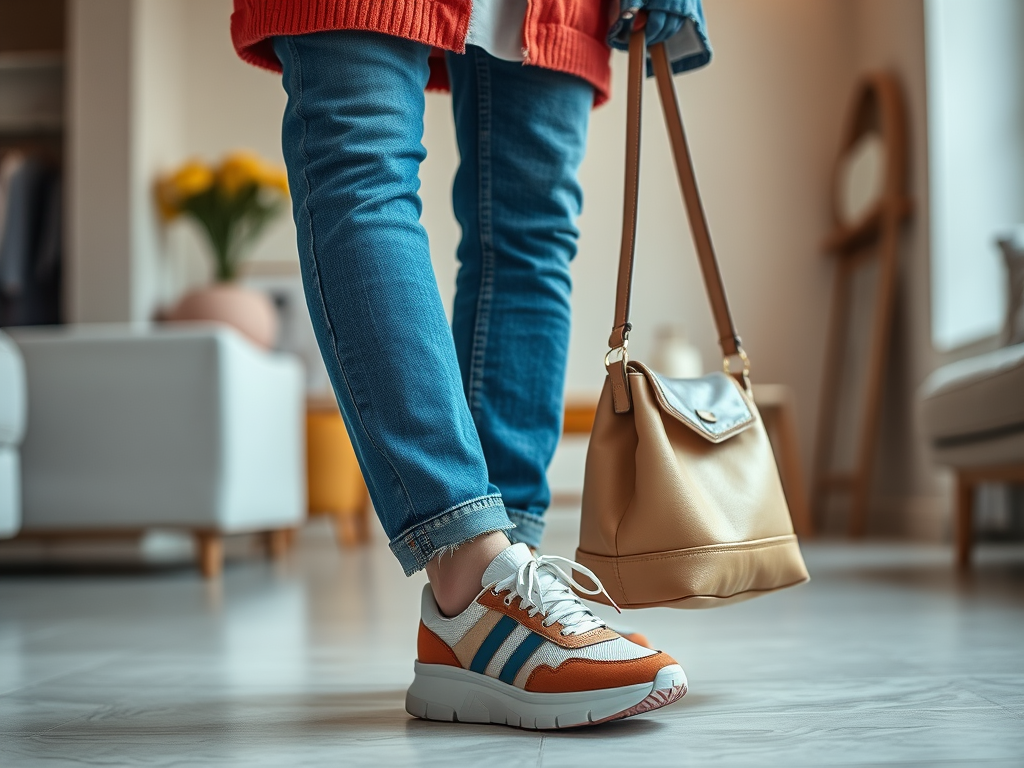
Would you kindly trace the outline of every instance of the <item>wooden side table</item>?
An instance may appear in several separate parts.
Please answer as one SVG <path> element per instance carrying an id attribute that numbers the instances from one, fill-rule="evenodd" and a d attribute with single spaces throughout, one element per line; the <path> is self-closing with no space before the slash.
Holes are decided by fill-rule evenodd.
<path id="1" fill-rule="evenodd" d="M 795 408 L 792 390 L 787 385 L 773 384 L 753 384 L 753 398 L 763 420 L 779 466 L 779 472 L 795 531 L 799 536 L 808 537 L 813 535 L 814 530 L 803 472 L 801 467 L 795 418 Z"/>
<path id="2" fill-rule="evenodd" d="M 341 547 L 353 547 L 367 542 L 370 536 L 369 517 L 371 504 L 368 491 L 341 415 L 334 399 L 308 399 L 306 417 L 307 441 L 308 506 L 310 515 L 327 514 L 333 516 L 337 541 Z"/>

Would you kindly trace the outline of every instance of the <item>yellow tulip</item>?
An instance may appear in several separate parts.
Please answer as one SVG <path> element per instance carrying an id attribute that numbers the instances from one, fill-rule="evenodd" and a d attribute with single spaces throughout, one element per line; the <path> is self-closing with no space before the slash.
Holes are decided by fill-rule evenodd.
<path id="1" fill-rule="evenodd" d="M 265 171 L 260 183 L 262 185 L 276 190 L 286 197 L 289 193 L 287 175 L 284 171 L 267 167 Z"/>
<path id="2" fill-rule="evenodd" d="M 215 181 L 213 171 L 206 165 L 197 161 L 190 161 L 177 170 L 171 177 L 169 181 L 174 194 L 179 201 L 193 197 L 206 191 L 211 188 Z"/>
<path id="3" fill-rule="evenodd" d="M 217 172 L 217 181 L 220 188 L 229 197 L 235 195 L 243 188 L 251 184 L 259 184 L 263 174 L 264 164 L 258 156 L 249 152 L 236 152 L 227 156 L 221 164 Z"/>
<path id="4" fill-rule="evenodd" d="M 191 160 L 172 173 L 158 178 L 154 185 L 154 195 L 161 218 L 165 221 L 170 221 L 181 215 L 188 207 L 189 201 L 217 186 L 225 200 L 234 198 L 240 191 L 254 185 L 260 189 L 267 189 L 288 197 L 287 175 L 283 169 L 266 163 L 255 153 L 247 151 L 238 151 L 227 155 L 216 168 L 198 160 Z"/>

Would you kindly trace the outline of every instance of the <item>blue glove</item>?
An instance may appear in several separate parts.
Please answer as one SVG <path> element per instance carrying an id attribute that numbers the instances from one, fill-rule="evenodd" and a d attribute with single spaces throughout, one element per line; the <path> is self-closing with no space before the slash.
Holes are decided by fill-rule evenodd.
<path id="1" fill-rule="evenodd" d="M 648 45 L 658 44 L 676 38 L 671 60 L 672 72 L 678 73 L 706 65 L 711 59 L 712 51 L 707 36 L 701 0 L 618 0 L 620 11 L 618 16 L 612 23 L 607 39 L 608 44 L 615 49 L 628 50 L 630 36 L 637 11 L 644 10 L 647 14 L 645 25 L 645 38 Z M 685 39 L 675 37 L 684 31 L 687 24 L 692 24 L 692 34 L 684 35 Z"/>
<path id="2" fill-rule="evenodd" d="M 646 8 L 645 38 L 648 45 L 664 42 L 680 32 L 687 20 L 687 0 L 622 0 L 623 11 L 613 23 L 609 32 L 608 41 L 611 46 L 623 50 L 628 50 L 628 40 L 635 18 L 632 12 Z M 652 8 L 651 5 L 661 5 L 663 8 Z"/>
<path id="3" fill-rule="evenodd" d="M 648 46 L 663 42 L 678 33 L 684 24 L 685 18 L 681 15 L 664 11 L 652 10 L 648 15 L 645 27 L 645 38 Z"/>

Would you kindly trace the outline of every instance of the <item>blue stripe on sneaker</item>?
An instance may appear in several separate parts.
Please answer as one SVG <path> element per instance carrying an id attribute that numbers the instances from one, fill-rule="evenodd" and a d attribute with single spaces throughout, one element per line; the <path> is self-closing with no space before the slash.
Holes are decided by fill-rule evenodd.
<path id="1" fill-rule="evenodd" d="M 470 666 L 470 670 L 482 674 L 499 647 L 518 625 L 515 620 L 507 616 L 502 617 L 487 636 L 476 653 Z"/>
<path id="2" fill-rule="evenodd" d="M 545 642 L 546 638 L 536 633 L 531 632 L 529 636 L 524 639 L 505 664 L 500 673 L 499 680 L 511 685 L 519 671 L 536 649 Z"/>

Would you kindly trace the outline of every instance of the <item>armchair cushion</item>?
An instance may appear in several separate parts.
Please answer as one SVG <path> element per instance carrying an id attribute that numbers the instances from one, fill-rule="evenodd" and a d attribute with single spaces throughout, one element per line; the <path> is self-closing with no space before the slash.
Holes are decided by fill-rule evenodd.
<path id="1" fill-rule="evenodd" d="M 15 535 L 20 528 L 21 514 L 20 470 L 19 446 L 24 434 L 26 418 L 26 388 L 24 366 L 20 351 L 7 335 L 0 331 L 0 539 Z"/>
<path id="2" fill-rule="evenodd" d="M 1024 344 L 1017 344 L 942 367 L 933 373 L 922 388 L 922 404 L 925 427 L 938 461 L 955 466 L 970 466 L 1010 464 L 1024 461 Z"/>
<path id="3" fill-rule="evenodd" d="M 296 526 L 305 514 L 303 427 L 304 397 L 301 367 L 293 356 L 265 353 L 225 326 L 140 326 L 112 325 L 20 330 L 13 335 L 25 357 L 30 394 L 28 429 L 22 451 L 24 487 L 23 513 L 25 530 L 181 527 L 231 532 Z"/>
<path id="4" fill-rule="evenodd" d="M 26 387 L 24 365 L 20 352 L 9 336 L 0 331 L 0 446 L 17 446 L 23 438 L 26 418 Z"/>

